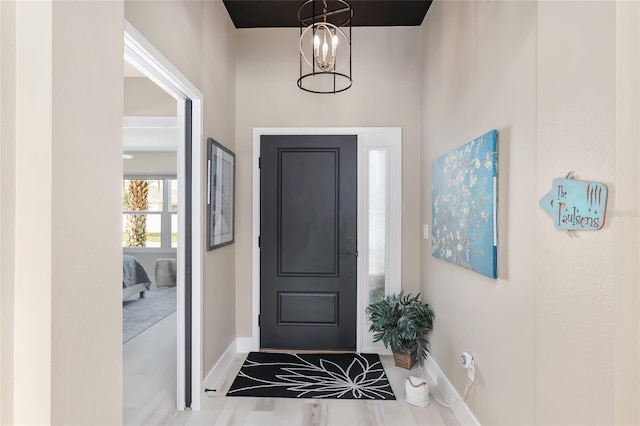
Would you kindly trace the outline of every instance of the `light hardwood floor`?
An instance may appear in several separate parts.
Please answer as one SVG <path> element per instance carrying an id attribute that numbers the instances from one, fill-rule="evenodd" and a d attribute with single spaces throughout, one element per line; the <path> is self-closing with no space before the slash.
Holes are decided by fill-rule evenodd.
<path id="1" fill-rule="evenodd" d="M 173 313 L 129 341 L 123 345 L 123 425 L 155 425 L 166 424 L 175 412 L 177 395 L 176 390 L 177 349 L 176 314 Z"/>
<path id="2" fill-rule="evenodd" d="M 123 348 L 124 382 L 123 424 L 128 425 L 316 425 L 458 425 L 457 420 L 450 411 L 438 405 L 433 399 L 427 408 L 419 408 L 405 403 L 404 380 L 408 374 L 407 370 L 395 367 L 391 356 L 381 356 L 382 361 L 397 399 L 396 401 L 331 400 L 302 400 L 278 398 L 225 397 L 226 393 L 244 361 L 246 354 L 236 354 L 218 391 L 203 397 L 201 411 L 175 411 L 176 393 L 175 389 L 176 373 L 175 318 L 173 314 L 125 344 Z M 420 371 L 416 369 L 411 375 L 419 375 Z"/>

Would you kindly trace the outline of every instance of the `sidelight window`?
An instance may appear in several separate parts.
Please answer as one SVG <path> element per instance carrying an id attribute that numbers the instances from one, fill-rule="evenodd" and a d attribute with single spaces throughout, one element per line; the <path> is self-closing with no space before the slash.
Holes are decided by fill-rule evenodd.
<path id="1" fill-rule="evenodd" d="M 388 189 L 388 150 L 384 148 L 373 148 L 369 150 L 368 167 L 369 171 L 368 182 L 368 220 L 368 289 L 369 303 L 377 301 L 385 295 L 387 263 L 387 257 L 388 207 L 387 197 Z"/>
<path id="2" fill-rule="evenodd" d="M 372 335 L 368 331 L 370 325 L 364 309 L 371 303 L 379 300 L 386 295 L 399 292 L 401 288 L 402 198 L 402 153 L 401 134 L 399 129 L 375 129 L 371 132 L 365 132 L 359 136 L 359 181 L 360 195 L 359 210 L 360 222 L 359 245 L 361 252 L 359 275 L 361 302 L 359 314 L 361 318 L 361 351 L 374 351 L 385 350 L 380 341 L 374 344 Z"/>

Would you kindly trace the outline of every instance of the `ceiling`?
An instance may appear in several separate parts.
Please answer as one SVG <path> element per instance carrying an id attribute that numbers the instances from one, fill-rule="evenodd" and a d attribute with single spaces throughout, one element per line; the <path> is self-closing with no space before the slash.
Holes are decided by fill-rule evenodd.
<path id="1" fill-rule="evenodd" d="M 352 26 L 420 26 L 433 0 L 348 0 L 353 10 Z M 304 2 L 300 0 L 223 0 L 229 14 L 236 28 L 266 28 L 299 27 L 299 22 L 297 16 L 298 8 Z"/>
<path id="2" fill-rule="evenodd" d="M 176 151 L 177 147 L 177 117 L 163 117 L 124 117 L 123 122 L 123 149 L 126 152 L 153 151 Z"/>

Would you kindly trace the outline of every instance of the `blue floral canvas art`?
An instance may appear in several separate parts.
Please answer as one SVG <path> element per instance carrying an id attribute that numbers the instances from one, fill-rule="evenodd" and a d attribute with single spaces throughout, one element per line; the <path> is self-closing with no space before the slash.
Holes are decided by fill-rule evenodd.
<path id="1" fill-rule="evenodd" d="M 497 130 L 492 130 L 482 136 L 435 160 L 432 166 L 432 255 L 437 258 L 448 261 L 492 278 L 497 278 Z"/>

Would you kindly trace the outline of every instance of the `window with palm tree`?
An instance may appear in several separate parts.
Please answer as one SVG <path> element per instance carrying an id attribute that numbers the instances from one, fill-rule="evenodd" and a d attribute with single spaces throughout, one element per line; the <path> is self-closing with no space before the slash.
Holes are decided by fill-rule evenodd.
<path id="1" fill-rule="evenodd" d="M 172 177 L 132 177 L 123 179 L 123 247 L 134 248 L 177 248 L 177 180 Z"/>

